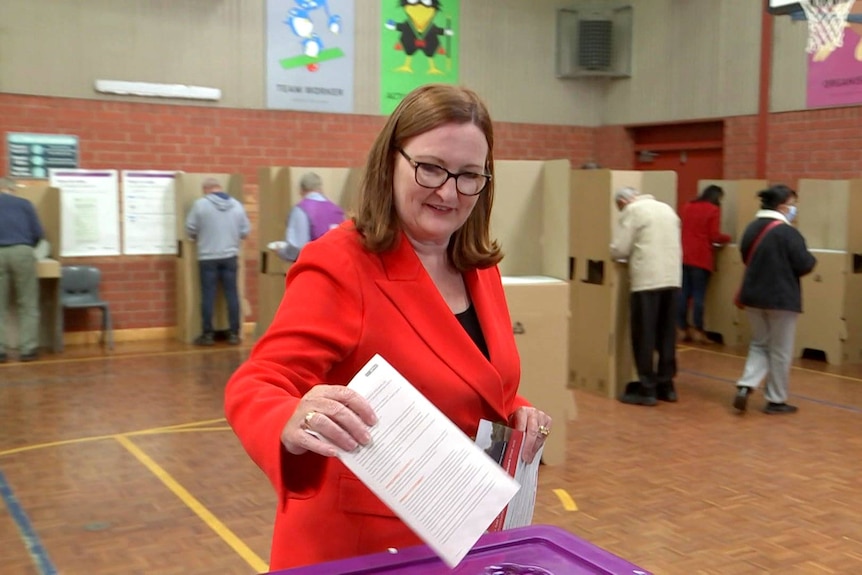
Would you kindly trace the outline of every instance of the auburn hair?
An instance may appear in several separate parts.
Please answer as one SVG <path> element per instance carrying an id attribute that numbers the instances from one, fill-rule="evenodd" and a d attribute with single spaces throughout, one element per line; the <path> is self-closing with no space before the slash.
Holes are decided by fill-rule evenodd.
<path id="1" fill-rule="evenodd" d="M 446 124 L 472 124 L 477 126 L 485 136 L 488 146 L 485 171 L 492 176 L 463 226 L 454 232 L 447 247 L 450 260 L 458 271 L 494 266 L 503 258 L 499 243 L 490 239 L 490 219 L 494 196 L 493 128 L 489 112 L 477 94 L 467 88 L 443 84 L 428 84 L 415 89 L 406 96 L 389 117 L 370 150 L 361 182 L 356 210 L 353 220 L 366 248 L 374 252 L 382 252 L 393 248 L 400 235 L 401 224 L 394 206 L 394 174 L 398 151 L 407 140 Z"/>

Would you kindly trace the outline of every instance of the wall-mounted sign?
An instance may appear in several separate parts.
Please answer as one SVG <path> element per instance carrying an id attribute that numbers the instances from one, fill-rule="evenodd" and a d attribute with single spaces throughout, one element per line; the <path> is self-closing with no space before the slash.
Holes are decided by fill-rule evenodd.
<path id="1" fill-rule="evenodd" d="M 9 132 L 7 136 L 8 164 L 8 175 L 15 178 L 48 179 L 50 168 L 77 168 L 79 159 L 77 136 L 43 134 L 13 133 Z"/>

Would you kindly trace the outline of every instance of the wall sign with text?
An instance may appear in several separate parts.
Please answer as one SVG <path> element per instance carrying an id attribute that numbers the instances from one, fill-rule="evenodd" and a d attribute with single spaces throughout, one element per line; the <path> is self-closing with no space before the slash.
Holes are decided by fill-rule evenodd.
<path id="1" fill-rule="evenodd" d="M 79 145 L 77 136 L 44 134 L 14 133 L 9 132 L 7 136 L 8 164 L 8 176 L 16 178 L 23 178 L 44 179 L 48 178 L 50 169 L 73 169 L 78 167 L 79 157 Z"/>

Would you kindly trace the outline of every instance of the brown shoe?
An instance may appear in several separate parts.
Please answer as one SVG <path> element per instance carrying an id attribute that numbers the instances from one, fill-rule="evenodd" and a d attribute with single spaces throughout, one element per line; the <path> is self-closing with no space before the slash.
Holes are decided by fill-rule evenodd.
<path id="1" fill-rule="evenodd" d="M 691 341 L 691 338 L 688 331 L 684 329 L 677 328 L 677 342 L 681 343 Z"/>

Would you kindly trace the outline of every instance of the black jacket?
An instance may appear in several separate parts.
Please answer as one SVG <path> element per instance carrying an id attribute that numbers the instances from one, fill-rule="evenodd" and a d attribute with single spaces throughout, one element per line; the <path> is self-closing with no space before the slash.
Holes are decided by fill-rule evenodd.
<path id="1" fill-rule="evenodd" d="M 755 239 L 764 228 L 776 218 L 770 217 L 759 217 L 748 225 L 743 235 L 740 248 L 744 260 L 748 259 L 739 299 L 744 306 L 754 308 L 802 312 L 802 302 L 799 278 L 811 272 L 816 264 L 816 258 L 808 251 L 804 238 L 793 226 L 784 224 L 773 227 L 762 238 L 750 258 L 748 253 Z"/>

